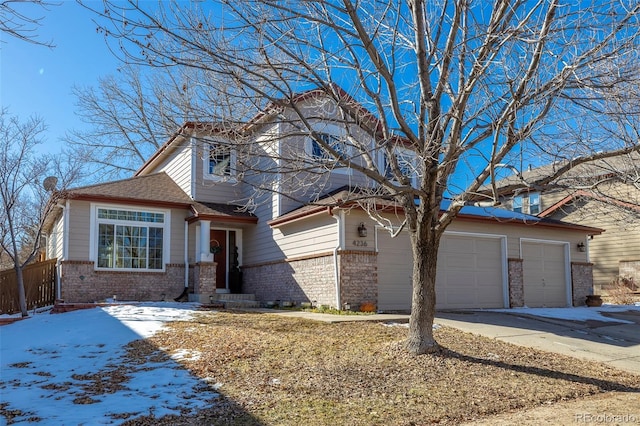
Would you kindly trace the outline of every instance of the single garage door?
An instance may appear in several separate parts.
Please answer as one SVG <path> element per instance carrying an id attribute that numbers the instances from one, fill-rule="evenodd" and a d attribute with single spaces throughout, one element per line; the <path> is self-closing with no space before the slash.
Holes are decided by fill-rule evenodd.
<path id="1" fill-rule="evenodd" d="M 504 284 L 502 245 L 502 239 L 472 235 L 447 234 L 442 238 L 439 253 L 436 288 L 436 308 L 441 309 L 486 308 L 504 308 L 503 288 Z M 412 257 L 408 235 L 404 232 L 392 239 L 387 232 L 378 232 L 378 309 L 388 311 L 411 310 L 412 276 Z"/>
<path id="2" fill-rule="evenodd" d="M 444 235 L 440 245 L 436 287 L 436 308 L 441 309 L 493 308 L 504 308 L 504 280 L 502 246 L 502 239 L 467 235 Z"/>
<path id="3" fill-rule="evenodd" d="M 562 307 L 567 306 L 567 290 L 566 267 L 565 244 L 558 244 L 538 242 L 522 242 L 524 302 L 527 307 Z"/>

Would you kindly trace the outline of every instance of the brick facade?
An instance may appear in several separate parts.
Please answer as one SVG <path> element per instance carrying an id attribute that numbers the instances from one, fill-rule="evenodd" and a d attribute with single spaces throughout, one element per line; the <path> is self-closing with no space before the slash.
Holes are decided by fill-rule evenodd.
<path id="1" fill-rule="evenodd" d="M 60 266 L 61 292 L 61 298 L 66 302 L 92 302 L 103 301 L 114 296 L 119 300 L 149 301 L 166 299 L 171 300 L 177 297 L 182 293 L 184 286 L 184 264 L 167 264 L 165 272 L 113 271 L 94 271 L 94 261 L 63 261 Z"/>
<path id="2" fill-rule="evenodd" d="M 509 307 L 513 308 L 516 307 L 524 307 L 524 291 L 523 268 L 523 260 L 518 258 L 508 258 L 508 272 L 509 294 Z"/>
<path id="3" fill-rule="evenodd" d="M 573 262 L 571 266 L 572 306 L 584 306 L 587 294 L 593 294 L 593 264 L 587 263 Z M 509 303 L 511 308 L 520 307 L 525 306 L 524 294 L 523 259 L 511 258 L 508 261 L 509 293 Z"/>
<path id="4" fill-rule="evenodd" d="M 572 291 L 572 302 L 573 306 L 584 306 L 587 295 L 593 294 L 593 264 L 591 263 L 572 262 L 571 267 Z"/>
<path id="5" fill-rule="evenodd" d="M 333 254 L 324 254 L 319 256 L 285 260 L 266 264 L 246 266 L 242 267 L 243 275 L 242 293 L 254 293 L 257 299 L 262 302 L 271 301 L 313 302 L 318 305 L 324 305 L 335 306 L 336 302 L 335 281 L 335 270 Z"/>
<path id="6" fill-rule="evenodd" d="M 192 301 L 204 303 L 209 303 L 210 299 L 210 296 L 216 294 L 216 275 L 217 263 L 213 262 L 201 262 L 190 266 L 189 281 L 193 286 L 193 290 L 189 296 L 189 300 Z"/>
<path id="7" fill-rule="evenodd" d="M 243 293 L 254 293 L 257 299 L 264 302 L 271 301 L 311 302 L 317 305 L 324 305 L 336 307 L 337 302 L 336 298 L 335 265 L 333 253 L 326 253 L 319 256 L 285 260 L 266 264 L 247 266 L 243 267 Z M 351 309 L 357 309 L 363 302 L 377 303 L 377 254 L 373 252 L 349 251 L 339 251 L 338 256 L 338 263 L 340 272 L 341 308 L 346 304 L 350 305 Z"/>
<path id="8" fill-rule="evenodd" d="M 378 292 L 377 253 L 369 251 L 357 251 L 349 250 L 339 252 L 339 256 L 341 279 L 341 302 L 344 308 L 345 304 L 349 304 L 352 310 L 357 310 L 362 303 L 372 303 L 377 306 Z"/>

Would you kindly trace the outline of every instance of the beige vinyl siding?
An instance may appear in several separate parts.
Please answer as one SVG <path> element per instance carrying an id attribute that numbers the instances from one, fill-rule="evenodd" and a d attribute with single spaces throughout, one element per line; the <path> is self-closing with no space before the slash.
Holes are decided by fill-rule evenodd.
<path id="1" fill-rule="evenodd" d="M 595 235 L 593 239 L 588 241 L 590 259 L 594 264 L 593 271 L 594 285 L 597 291 L 604 285 L 609 284 L 619 273 L 619 262 L 629 260 L 640 260 L 640 223 L 636 223 L 630 216 L 628 212 L 621 211 L 613 206 L 593 200 L 586 203 L 578 209 L 567 208 L 553 216 L 560 219 L 606 229 L 601 235 Z"/>
<path id="2" fill-rule="evenodd" d="M 363 212 L 358 210 L 354 210 L 345 214 L 345 245 L 344 249 L 349 250 L 371 251 L 375 251 L 376 227 L 376 223 Z M 367 237 L 360 237 L 358 234 L 358 228 L 362 222 L 367 230 Z M 389 233 L 386 231 L 382 230 L 378 230 L 378 232 Z"/>
<path id="3" fill-rule="evenodd" d="M 337 221 L 326 213 L 324 213 L 306 220 L 283 225 L 275 230 L 274 237 L 280 249 L 286 258 L 294 258 L 312 255 L 319 253 L 325 253 L 334 249 L 337 245 Z"/>
<path id="4" fill-rule="evenodd" d="M 177 183 L 184 192 L 193 197 L 192 190 L 192 163 L 193 151 L 189 142 L 184 142 L 173 151 L 172 155 L 163 162 L 156 168 L 156 172 L 161 172 L 163 171 Z"/>
<path id="5" fill-rule="evenodd" d="M 260 219 L 256 225 L 246 228 L 243 233 L 243 237 L 246 242 L 243 247 L 243 264 L 248 265 L 280 260 L 284 259 L 284 254 L 276 244 L 274 237 L 276 230 L 271 228 L 267 222 L 270 215 L 272 207 L 270 201 L 273 197 L 269 197 L 269 201 L 259 204 L 255 212 Z"/>
<path id="6" fill-rule="evenodd" d="M 288 213 L 303 204 L 294 198 L 306 201 L 311 201 L 316 198 L 344 186 L 372 186 L 373 184 L 363 174 L 341 167 L 333 171 L 325 170 L 322 174 L 301 172 L 296 173 L 295 179 L 289 179 L 286 175 L 282 177 L 282 193 L 291 194 L 295 197 L 280 196 L 280 214 Z M 348 131 L 340 122 L 341 118 L 336 115 L 332 116 L 329 112 L 333 110 L 337 115 L 338 108 L 328 108 L 324 105 L 319 107 L 316 101 L 312 100 L 299 104 L 303 114 L 309 117 L 323 116 L 324 120 L 311 120 L 315 130 L 321 132 L 339 132 L 339 134 L 371 145 L 369 152 L 373 152 L 373 145 L 371 136 L 360 127 L 356 125 L 350 125 Z M 283 137 L 280 143 L 280 148 L 284 158 L 300 155 L 304 155 L 311 140 L 306 136 L 291 136 L 293 132 L 300 132 L 296 127 L 290 124 L 281 124 L 279 130 Z M 356 150 L 351 150 L 351 162 L 365 166 L 364 160 Z M 299 182 L 316 183 L 313 191 L 299 187 Z M 297 116 L 292 112 L 287 110 L 289 120 L 296 122 Z M 295 182 L 293 187 L 286 184 L 290 181 Z M 378 158 L 373 158 L 376 163 L 378 163 Z"/>
<path id="7" fill-rule="evenodd" d="M 64 221 L 64 212 L 56 219 L 47 240 L 48 251 L 47 256 L 49 259 L 56 258 L 62 260 L 63 258 L 64 237 L 63 233 Z"/>
<path id="8" fill-rule="evenodd" d="M 67 213 L 69 216 L 68 224 L 71 229 L 68 239 L 68 260 L 89 260 L 90 246 L 90 232 L 91 210 L 91 204 L 86 201 L 76 201 L 72 200 Z"/>
<path id="9" fill-rule="evenodd" d="M 193 192 L 193 198 L 198 201 L 218 203 L 233 203 L 241 198 L 241 185 L 235 181 L 219 181 L 212 179 L 205 178 L 205 158 L 208 158 L 208 152 L 199 144 L 196 148 L 196 158 L 194 162 L 194 170 L 192 179 L 194 179 Z"/>
<path id="10" fill-rule="evenodd" d="M 185 219 L 190 213 L 189 211 L 182 209 L 171 209 L 170 213 L 171 217 L 170 228 L 170 255 L 165 257 L 165 262 L 171 263 L 184 264 L 184 253 L 185 231 Z"/>

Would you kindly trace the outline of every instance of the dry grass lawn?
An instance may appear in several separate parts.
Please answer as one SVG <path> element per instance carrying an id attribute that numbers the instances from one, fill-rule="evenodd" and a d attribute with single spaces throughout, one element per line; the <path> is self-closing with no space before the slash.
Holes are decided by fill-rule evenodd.
<path id="1" fill-rule="evenodd" d="M 161 349 L 170 354 L 183 353 L 183 365 L 219 391 L 221 396 L 215 406 L 190 417 L 140 418 L 125 424 L 218 425 L 392 425 L 457 424 L 491 416 L 612 391 L 640 392 L 640 380 L 638 376 L 598 364 L 509 344 L 444 327 L 435 331 L 442 348 L 439 354 L 411 356 L 401 348 L 408 329 L 374 322 L 323 323 L 268 314 L 221 312 L 205 312 L 191 322 L 173 323 L 169 329 L 146 341 L 133 342 L 130 352 L 149 356 Z"/>

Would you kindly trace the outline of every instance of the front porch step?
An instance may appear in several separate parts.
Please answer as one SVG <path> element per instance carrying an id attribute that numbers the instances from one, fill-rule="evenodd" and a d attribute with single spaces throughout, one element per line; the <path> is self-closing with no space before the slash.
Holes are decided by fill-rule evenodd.
<path id="1" fill-rule="evenodd" d="M 217 293 L 213 295 L 213 299 L 216 300 L 225 302 L 226 301 L 255 301 L 256 299 L 255 294 L 242 294 L 222 293 Z"/>
<path id="2" fill-rule="evenodd" d="M 260 302 L 253 300 L 229 300 L 223 302 L 224 308 L 229 309 L 235 309 L 254 308 L 258 308 L 261 306 Z"/>
<path id="3" fill-rule="evenodd" d="M 257 308 L 259 308 L 261 304 L 256 299 L 255 294 L 240 294 L 222 293 L 218 293 L 213 296 L 213 301 L 223 304 L 224 308 L 229 309 Z"/>

